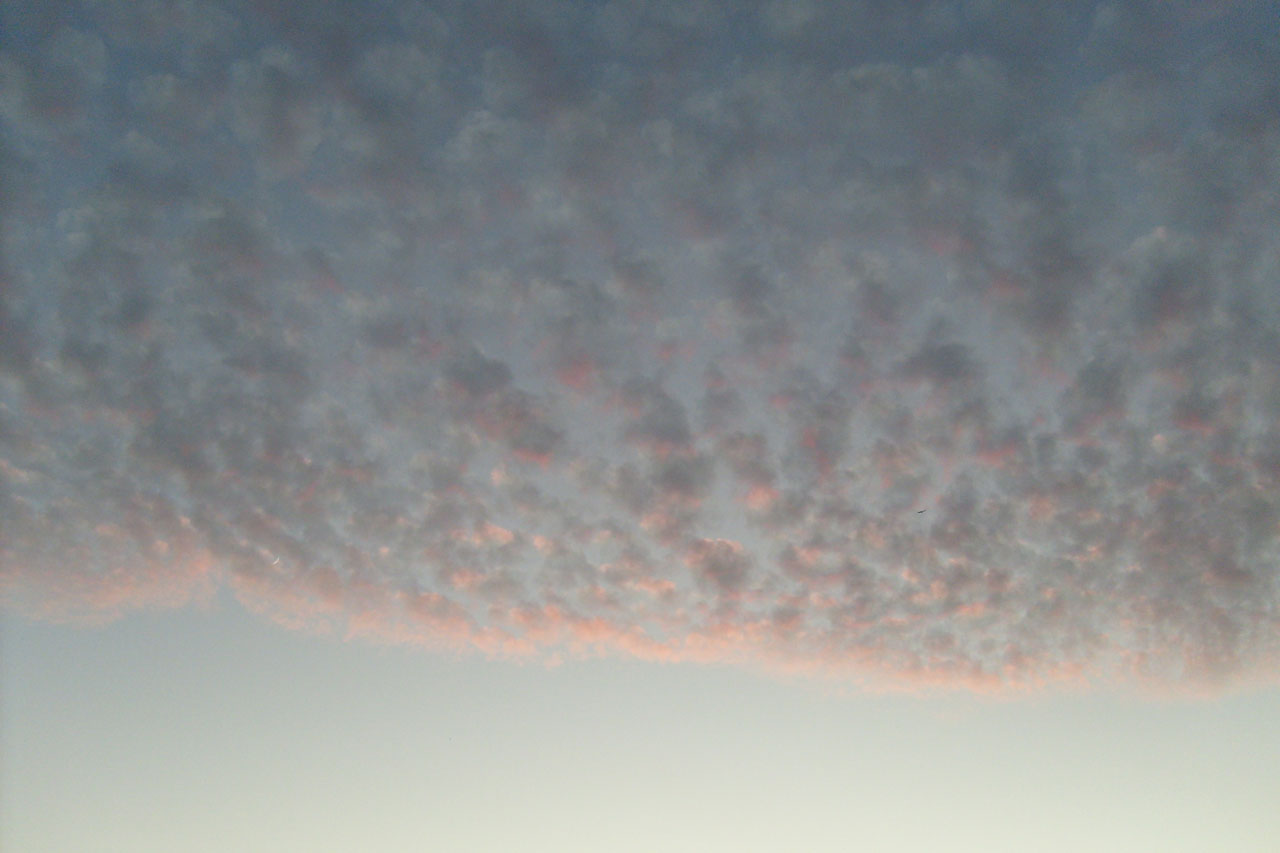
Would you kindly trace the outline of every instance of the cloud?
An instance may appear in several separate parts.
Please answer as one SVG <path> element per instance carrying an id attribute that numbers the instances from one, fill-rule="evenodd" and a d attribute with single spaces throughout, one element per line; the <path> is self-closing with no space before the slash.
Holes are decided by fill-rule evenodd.
<path id="1" fill-rule="evenodd" d="M 730 595 L 738 592 L 745 586 L 750 568 L 749 560 L 740 544 L 732 541 L 699 539 L 691 543 L 685 555 L 685 562 L 694 572 L 699 581 L 715 591 L 717 595 Z"/>
<path id="2" fill-rule="evenodd" d="M 759 3 L 731 21 L 711 4 L 587 4 L 428 13 L 392 3 L 355 20 L 330 5 L 87 2 L 65 17 L 19 3 L 25 33 L 0 51 L 0 228 L 0 591 L 7 607 L 34 618 L 105 620 L 145 607 L 189 607 L 225 588 L 264 619 L 316 633 L 536 660 L 608 654 L 830 673 L 874 683 L 998 689 L 1121 682 L 1207 690 L 1275 679 L 1280 670 L 1280 297 L 1276 293 L 1277 73 L 1273 23 L 1247 2 L 1204 16 L 1179 4 L 1161 7 L 1159 27 L 1108 4 L 1074 10 L 1033 6 Z"/>
<path id="3" fill-rule="evenodd" d="M 0 54 L 0 77 L 3 81 L 0 99 L 0 116 L 29 135 L 46 138 L 53 135 L 83 133 L 95 97 L 104 84 L 107 68 L 107 50 L 98 34 L 63 26 L 51 33 L 42 42 L 39 50 L 22 55 Z"/>

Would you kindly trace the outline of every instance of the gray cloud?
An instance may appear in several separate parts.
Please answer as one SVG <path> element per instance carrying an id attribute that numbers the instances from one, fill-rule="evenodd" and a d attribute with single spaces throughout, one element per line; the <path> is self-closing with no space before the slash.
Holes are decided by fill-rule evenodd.
<path id="1" fill-rule="evenodd" d="M 1055 6 L 755 3 L 730 16 L 717 4 L 378 6 L 356 20 L 332 4 L 16 3 L 0 57 L 0 582 L 7 605 L 34 618 L 107 620 L 141 607 L 180 606 L 230 588 L 247 607 L 290 628 L 536 659 L 605 653 L 831 672 L 875 682 L 1001 688 L 1113 680 L 1205 689 L 1276 678 L 1280 659 L 1280 291 L 1276 291 L 1280 65 L 1271 3 Z"/>

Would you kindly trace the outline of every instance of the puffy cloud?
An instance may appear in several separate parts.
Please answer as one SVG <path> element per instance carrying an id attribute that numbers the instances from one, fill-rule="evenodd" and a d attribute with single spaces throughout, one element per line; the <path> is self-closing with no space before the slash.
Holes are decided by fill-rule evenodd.
<path id="1" fill-rule="evenodd" d="M 699 581 L 715 591 L 716 595 L 732 595 L 743 589 L 747 583 L 750 566 L 749 558 L 740 544 L 732 541 L 698 539 L 693 542 L 685 553 L 685 561 L 695 573 Z"/>
<path id="2" fill-rule="evenodd" d="M 1252 4 L 1223 7 L 1209 20 L 1179 3 L 1160 8 L 1161 30 L 1120 7 L 759 3 L 731 21 L 714 4 L 656 3 L 424 12 L 392 4 L 353 20 L 332 4 L 181 3 L 80 3 L 69 17 L 18 3 L 24 33 L 0 51 L 0 228 L 0 588 L 7 606 L 37 618 L 108 619 L 142 607 L 185 607 L 224 587 L 265 618 L 305 631 L 535 659 L 604 654 L 831 672 L 878 682 L 999 689 L 1112 679 L 1200 687 L 1274 679 L 1280 670 L 1280 324 L 1275 47 Z"/>
<path id="3" fill-rule="evenodd" d="M 255 59 L 237 61 L 231 68 L 231 127 L 238 137 L 260 153 L 264 167 L 273 171 L 294 172 L 301 170 L 322 140 L 326 111 L 317 82 L 308 72 L 300 58 L 286 48 L 270 47 L 263 49 Z"/>
<path id="4" fill-rule="evenodd" d="M 665 392 L 659 385 L 650 382 L 634 381 L 626 384 L 622 390 L 622 405 L 628 414 L 628 422 L 623 432 L 625 440 L 660 458 L 664 458 L 673 453 L 687 454 L 692 448 L 692 435 L 686 414 L 681 403 Z"/>
<path id="5" fill-rule="evenodd" d="M 83 133 L 97 94 L 104 84 L 108 60 L 106 47 L 98 34 L 63 26 L 50 34 L 37 50 L 27 53 L 0 53 L 0 117 L 30 135 L 43 137 Z"/>

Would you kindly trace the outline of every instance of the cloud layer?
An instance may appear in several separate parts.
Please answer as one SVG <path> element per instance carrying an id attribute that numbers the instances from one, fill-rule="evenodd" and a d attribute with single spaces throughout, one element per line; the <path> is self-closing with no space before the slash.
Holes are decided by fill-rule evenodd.
<path id="1" fill-rule="evenodd" d="M 0 581 L 7 606 L 38 618 L 109 619 L 141 607 L 185 605 L 229 588 L 250 610 L 300 629 L 537 659 L 605 653 L 840 673 L 877 682 L 1004 688 L 1117 679 L 1198 688 L 1277 678 L 1280 668 L 1280 45 L 1272 3 L 1036 5 L 756 3 L 375 4 L 357 21 L 333 3 L 98 2 L 10 4 L 0 62 L 3 265 L 0 275 Z"/>

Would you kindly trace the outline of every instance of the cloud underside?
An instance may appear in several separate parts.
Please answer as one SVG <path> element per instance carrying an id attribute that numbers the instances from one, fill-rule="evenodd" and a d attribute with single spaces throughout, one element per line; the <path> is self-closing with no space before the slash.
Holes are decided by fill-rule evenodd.
<path id="1" fill-rule="evenodd" d="M 109 620 L 144 607 L 186 607 L 229 590 L 249 609 L 286 626 L 321 633 L 543 661 L 604 654 L 830 673 L 871 683 L 1001 689 L 1133 681 L 1199 689 L 1275 679 L 1280 672 L 1280 63 L 1258 4 L 1166 5 L 1159 28 L 1106 4 L 1078 16 L 931 5 L 929 13 L 866 4 L 855 21 L 818 3 L 762 3 L 726 20 L 710 6 L 654 3 L 427 13 L 390 6 L 358 25 L 332 9 L 182 3 L 183 28 L 157 5 L 93 2 L 69 18 L 18 4 L 29 38 L 0 50 L 0 218 L 0 586 L 7 606 L 34 619 Z M 1187 48 L 1229 34 L 1219 50 Z"/>

